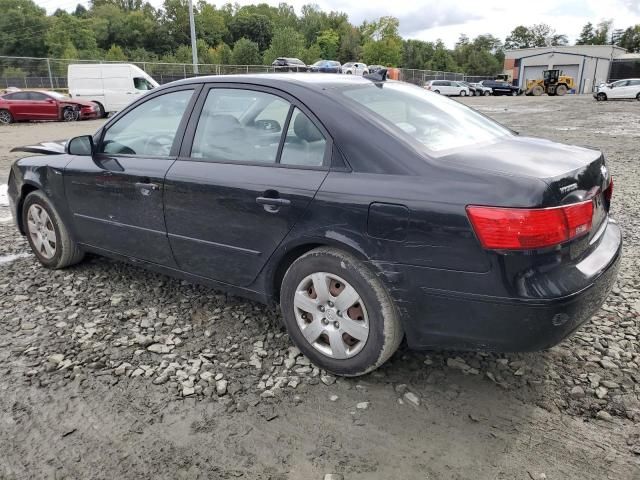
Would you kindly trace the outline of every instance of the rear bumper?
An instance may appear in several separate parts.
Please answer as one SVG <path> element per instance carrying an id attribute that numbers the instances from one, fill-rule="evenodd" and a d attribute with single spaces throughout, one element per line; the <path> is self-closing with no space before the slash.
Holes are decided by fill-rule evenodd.
<path id="1" fill-rule="evenodd" d="M 494 297 L 459 291 L 440 290 L 436 286 L 424 284 L 424 268 L 409 266 L 395 269 L 396 278 L 388 286 L 402 319 L 409 347 L 417 349 L 450 349 L 512 352 L 517 351 L 535 351 L 545 349 L 557 344 L 570 335 L 597 312 L 609 293 L 615 281 L 621 257 L 622 247 L 622 235 L 618 225 L 612 222 L 608 225 L 599 245 L 585 258 L 571 268 L 576 271 L 567 274 L 574 276 L 570 283 L 574 285 L 576 276 L 582 276 L 583 287 L 573 292 L 553 298 Z M 542 273 L 536 282 L 545 282 Z M 461 286 L 465 283 L 461 277 Z"/>

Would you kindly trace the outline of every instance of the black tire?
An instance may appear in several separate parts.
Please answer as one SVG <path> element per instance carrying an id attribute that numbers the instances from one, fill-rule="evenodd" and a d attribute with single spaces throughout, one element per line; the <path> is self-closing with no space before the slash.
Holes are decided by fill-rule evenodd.
<path id="1" fill-rule="evenodd" d="M 607 95 L 605 93 L 601 92 L 597 94 L 597 101 L 607 101 Z"/>
<path id="2" fill-rule="evenodd" d="M 640 101 L 640 94 L 639 92 L 636 96 L 636 100 L 639 101 Z"/>
<path id="3" fill-rule="evenodd" d="M 348 71 L 345 73 L 350 75 L 354 73 L 351 71 Z"/>
<path id="4" fill-rule="evenodd" d="M 9 124 L 13 122 L 14 120 L 12 115 L 10 111 L 5 109 L 0 109 L 0 124 Z"/>
<path id="5" fill-rule="evenodd" d="M 61 269 L 80 262 L 84 258 L 84 253 L 70 235 L 69 231 L 62 221 L 60 216 L 54 206 L 41 191 L 37 190 L 28 194 L 23 203 L 22 212 L 22 219 L 28 242 L 33 252 L 40 263 L 46 267 L 52 269 Z M 55 254 L 51 258 L 47 258 L 43 253 L 36 248 L 28 220 L 28 213 L 31 206 L 36 205 L 46 211 L 48 215 L 56 236 Z"/>
<path id="6" fill-rule="evenodd" d="M 437 94 L 440 94 L 440 91 L 439 90 L 435 90 L 433 91 Z"/>
<path id="7" fill-rule="evenodd" d="M 562 84 L 561 84 L 556 87 L 556 95 L 559 96 L 563 96 L 567 94 L 568 93 L 568 89 L 566 85 Z"/>
<path id="8" fill-rule="evenodd" d="M 460 96 L 465 97 L 467 96 L 467 94 L 465 90 L 461 90 L 460 92 Z"/>
<path id="9" fill-rule="evenodd" d="M 489 96 L 491 95 L 491 91 L 487 90 L 485 91 L 484 91 L 483 95 L 485 96 Z"/>
<path id="10" fill-rule="evenodd" d="M 74 121 L 78 120 L 79 116 L 79 112 L 75 111 L 73 108 L 69 107 L 65 107 L 62 113 L 63 121 L 68 122 Z"/>
<path id="11" fill-rule="evenodd" d="M 390 358 L 400 344 L 404 334 L 395 306 L 385 287 L 372 271 L 355 257 L 340 250 L 323 247 L 310 251 L 293 262 L 284 276 L 281 291 L 280 302 L 285 325 L 293 342 L 315 365 L 334 374 L 342 376 L 356 376 L 365 374 L 377 368 Z M 342 359 L 333 358 L 330 354 L 324 354 L 305 338 L 298 323 L 294 302 L 298 287 L 306 278 L 315 273 L 337 275 L 354 288 L 365 310 L 368 323 L 368 336 L 364 344 L 353 356 Z"/>
<path id="12" fill-rule="evenodd" d="M 106 113 L 103 106 L 103 105 L 98 102 L 91 102 L 98 108 L 99 112 L 99 118 L 106 118 L 108 115 L 107 111 Z"/>

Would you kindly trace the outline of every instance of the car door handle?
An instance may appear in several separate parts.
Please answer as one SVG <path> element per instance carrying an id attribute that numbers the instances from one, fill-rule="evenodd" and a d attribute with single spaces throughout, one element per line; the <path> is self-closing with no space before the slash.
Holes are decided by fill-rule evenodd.
<path id="1" fill-rule="evenodd" d="M 291 201 L 287 199 L 279 198 L 257 197 L 256 200 L 257 204 L 261 205 L 270 206 L 278 206 L 276 207 L 289 206 L 291 203 Z"/>

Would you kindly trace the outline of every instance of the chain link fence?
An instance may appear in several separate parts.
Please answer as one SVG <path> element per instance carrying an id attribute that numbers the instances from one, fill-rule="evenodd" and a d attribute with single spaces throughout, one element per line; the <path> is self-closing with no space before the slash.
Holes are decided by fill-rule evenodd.
<path id="1" fill-rule="evenodd" d="M 47 89 L 64 90 L 68 88 L 67 77 L 68 64 L 89 63 L 128 63 L 136 65 L 146 72 L 160 84 L 168 83 L 177 80 L 202 75 L 218 75 L 260 73 L 283 71 L 282 67 L 278 67 L 259 65 L 232 65 L 198 64 L 198 74 L 194 73 L 193 65 L 189 63 L 176 63 L 119 61 L 113 62 L 97 60 L 83 60 L 25 57 L 0 56 L 0 88 L 14 87 L 26 89 Z M 489 76 L 469 76 L 462 73 L 411 69 L 400 69 L 400 79 L 407 82 L 422 85 L 431 80 L 446 80 L 476 82 L 485 79 L 494 78 Z M 284 67 L 284 71 L 291 71 L 296 68 Z"/>

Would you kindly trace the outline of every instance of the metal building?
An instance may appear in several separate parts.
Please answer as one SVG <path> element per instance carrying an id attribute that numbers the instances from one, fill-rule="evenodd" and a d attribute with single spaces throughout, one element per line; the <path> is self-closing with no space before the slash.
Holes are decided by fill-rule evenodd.
<path id="1" fill-rule="evenodd" d="M 573 76 L 577 85 L 577 93 L 591 93 L 593 88 L 601 83 L 609 81 L 612 62 L 629 57 L 625 49 L 610 45 L 578 45 L 574 46 L 566 46 L 544 47 L 510 50 L 505 52 L 504 72 L 512 78 L 512 83 L 525 89 L 528 80 L 542 79 L 542 70 L 551 69 L 561 69 L 563 74 Z"/>

